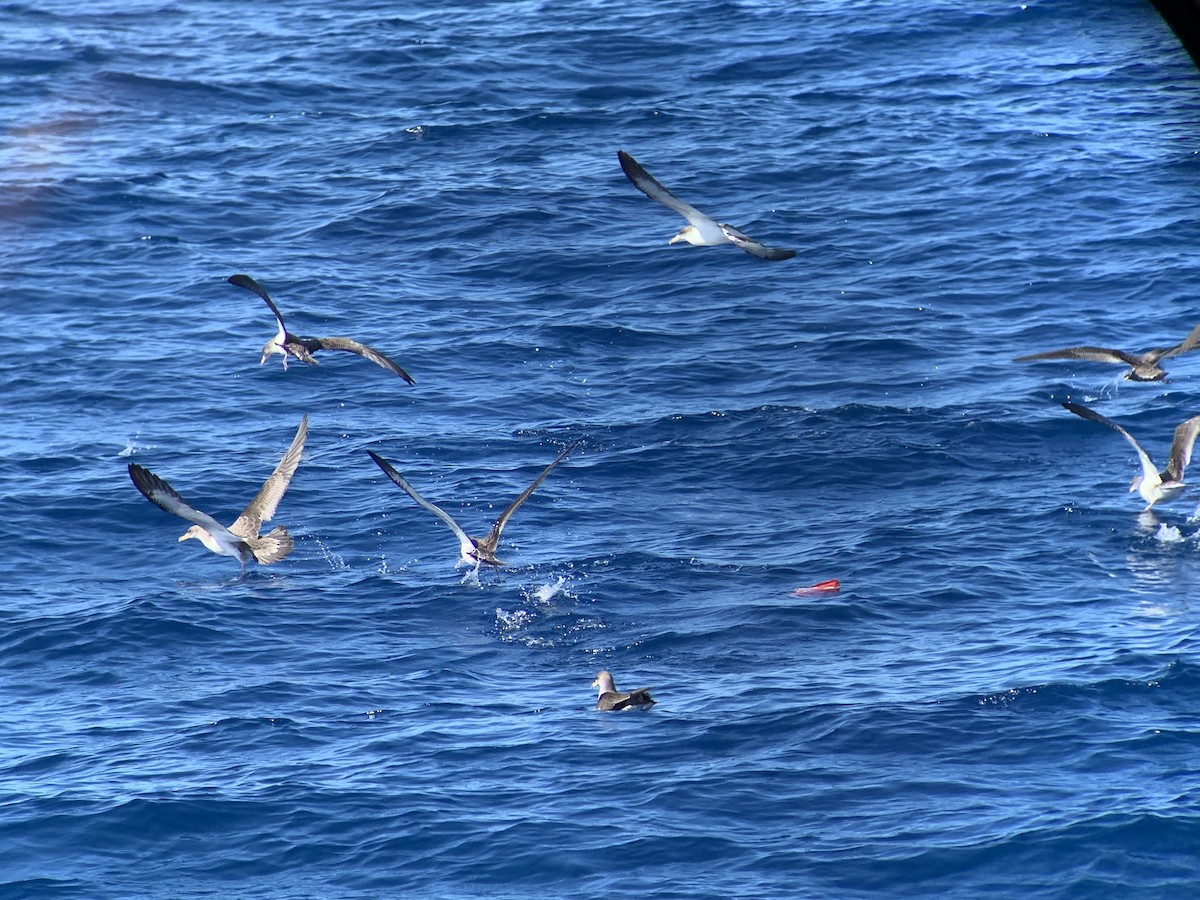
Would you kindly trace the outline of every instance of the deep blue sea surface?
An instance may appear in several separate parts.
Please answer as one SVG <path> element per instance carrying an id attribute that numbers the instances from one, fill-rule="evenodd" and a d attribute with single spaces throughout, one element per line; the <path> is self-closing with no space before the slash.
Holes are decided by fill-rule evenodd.
<path id="1" fill-rule="evenodd" d="M 1200 352 L 1168 360 L 1169 380 L 1137 385 L 1099 362 L 1013 363 L 1017 355 L 1087 343 L 1138 351 L 1179 342 L 1200 320 L 1200 74 L 1148 2 L 774 2 L 240 3 L 94 0 L 0 5 L 0 678 L 0 897 L 1153 898 L 1200 894 L 1200 552 L 1193 494 L 1143 515 L 1133 449 L 1114 432 L 1069 414 L 1058 401 L 1080 401 L 1129 427 L 1161 465 L 1175 425 L 1200 411 Z M 187 525 L 145 501 L 126 476 L 131 461 L 156 471 L 197 507 L 229 524 L 279 460 L 304 412 L 311 417 L 306 454 L 274 520 L 294 533 L 296 552 L 278 565 L 248 569 L 177 539 Z M 452 533 L 385 478 L 364 451 L 375 450 L 476 535 L 569 442 L 583 440 L 507 525 L 498 572 L 460 569 Z M 617 165 L 621 148 L 696 207 L 798 256 L 768 263 L 728 247 L 667 246 L 683 220 L 638 192 Z M 263 302 L 224 281 L 238 271 L 260 280 L 300 335 L 352 335 L 396 358 L 416 386 L 349 354 L 325 353 L 316 367 L 257 362 L 276 325 Z M 623 688 L 652 685 L 659 703 L 647 712 L 597 713 L 590 683 L 605 668 Z M 841 592 L 793 593 L 834 578 Z"/>

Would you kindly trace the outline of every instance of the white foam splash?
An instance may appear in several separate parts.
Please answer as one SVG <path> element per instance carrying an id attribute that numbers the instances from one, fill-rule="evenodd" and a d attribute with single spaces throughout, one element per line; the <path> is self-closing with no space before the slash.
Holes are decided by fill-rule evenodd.
<path id="1" fill-rule="evenodd" d="M 529 625 L 533 619 L 532 614 L 526 610 L 519 610 L 510 611 L 497 607 L 495 612 L 497 625 L 503 631 L 514 631 L 519 630 Z"/>
<path id="2" fill-rule="evenodd" d="M 329 548 L 320 537 L 315 537 L 315 541 L 324 559 L 330 567 L 332 571 L 346 571 L 349 567 L 342 556 L 336 553 Z"/>
<path id="3" fill-rule="evenodd" d="M 555 583 L 542 585 L 532 590 L 529 595 L 531 599 L 541 603 L 547 603 L 557 595 L 562 592 L 566 583 L 566 576 L 559 576 Z"/>
<path id="4" fill-rule="evenodd" d="M 1184 537 L 1179 528 L 1162 523 L 1159 527 L 1154 539 L 1161 543 L 1169 544 L 1180 543 L 1184 542 Z"/>

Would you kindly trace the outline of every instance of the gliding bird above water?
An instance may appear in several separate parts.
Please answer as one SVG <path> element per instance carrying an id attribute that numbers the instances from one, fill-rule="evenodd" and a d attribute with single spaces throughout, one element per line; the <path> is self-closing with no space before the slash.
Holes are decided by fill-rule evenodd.
<path id="1" fill-rule="evenodd" d="M 505 565 L 495 555 L 501 532 L 510 518 L 558 464 L 583 441 L 578 441 L 566 448 L 549 464 L 519 496 L 508 505 L 496 520 L 486 537 L 479 539 L 470 537 L 460 525 L 444 510 L 425 499 L 386 461 L 372 451 L 366 452 L 393 482 L 411 496 L 420 506 L 436 516 L 448 526 L 459 540 L 460 548 L 460 564 L 465 563 L 478 567 L 481 563 L 497 567 Z"/>
<path id="2" fill-rule="evenodd" d="M 307 433 L 307 415 L 305 415 L 289 447 L 270 476 L 233 524 L 227 528 L 207 514 L 195 509 L 165 481 L 144 467 L 132 463 L 127 467 L 130 477 L 135 486 L 147 499 L 165 511 L 194 523 L 177 541 L 196 538 L 209 550 L 219 555 L 237 558 L 244 574 L 247 563 L 252 560 L 264 565 L 279 562 L 292 552 L 293 540 L 285 527 L 277 526 L 265 535 L 258 534 L 263 523 L 271 520 L 300 461 Z"/>
<path id="3" fill-rule="evenodd" d="M 278 333 L 264 345 L 260 362 L 260 366 L 273 354 L 283 355 L 283 365 L 286 372 L 289 356 L 309 365 L 316 365 L 317 361 L 312 355 L 321 350 L 339 350 L 354 353 L 394 373 L 411 385 L 416 383 L 400 366 L 382 353 L 353 339 L 342 337 L 313 338 L 296 336 L 287 330 L 281 313 L 266 291 L 250 275 L 236 274 L 226 279 L 229 283 L 246 289 L 256 294 L 265 301 L 277 320 Z"/>
<path id="4" fill-rule="evenodd" d="M 618 150 L 618 156 L 621 167 L 631 182 L 649 197 L 669 208 L 685 218 L 690 223 L 668 241 L 670 245 L 682 240 L 695 246 L 710 246 L 730 243 L 759 258 L 772 261 L 785 260 L 795 256 L 796 252 L 792 250 L 769 247 L 751 238 L 733 226 L 720 223 L 677 198 L 651 175 L 631 156 L 623 150 Z"/>
<path id="5" fill-rule="evenodd" d="M 1122 435 L 1136 450 L 1143 472 L 1132 480 L 1129 491 L 1138 491 L 1147 504 L 1147 511 L 1158 502 L 1173 500 L 1181 494 L 1186 486 L 1183 480 L 1184 472 L 1190 461 L 1194 445 L 1200 430 L 1200 415 L 1192 417 L 1176 427 L 1166 467 L 1159 473 L 1150 457 L 1134 437 L 1125 429 L 1117 423 L 1082 405 L 1070 402 L 1063 402 L 1064 408 L 1081 417 L 1105 425 Z"/>
<path id="6" fill-rule="evenodd" d="M 1138 354 L 1116 349 L 1087 346 L 1073 347 L 1016 357 L 1013 361 L 1032 361 L 1058 359 L 1073 359 L 1127 365 L 1131 368 L 1123 377 L 1129 380 L 1145 382 L 1162 380 L 1166 374 L 1159 364 L 1160 360 L 1200 348 L 1200 326 L 1196 326 L 1179 344 L 1165 348 L 1157 348 Z"/>

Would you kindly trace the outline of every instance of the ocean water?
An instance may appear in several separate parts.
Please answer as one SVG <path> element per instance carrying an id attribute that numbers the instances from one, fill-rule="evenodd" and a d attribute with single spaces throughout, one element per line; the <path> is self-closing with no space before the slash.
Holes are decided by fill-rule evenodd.
<path id="1" fill-rule="evenodd" d="M 49 897 L 1186 897 L 1200 889 L 1200 550 L 1193 494 L 1146 514 L 1126 488 L 1138 462 L 1126 441 L 1058 406 L 1075 399 L 1124 424 L 1161 464 L 1175 425 L 1200 411 L 1200 353 L 1169 359 L 1164 383 L 1127 383 L 1117 367 L 1085 362 L 1012 363 L 1021 354 L 1087 343 L 1138 351 L 1179 342 L 1200 320 L 1200 74 L 1148 2 L 1025 2 L 411 3 L 114 2 L 0 5 L 0 404 L 0 897 Z M 143 500 L 125 474 L 130 461 L 153 469 L 198 507 L 230 523 L 273 467 L 308 412 L 307 452 L 275 518 L 295 535 L 296 551 L 278 566 L 249 568 L 176 540 L 186 525 Z M 458 569 L 452 533 L 383 477 L 364 451 L 375 450 L 477 535 L 568 442 L 582 441 L 507 525 L 498 572 Z M 682 219 L 638 193 L 616 163 L 623 148 L 686 201 L 798 256 L 770 264 L 728 247 L 667 246 Z M 257 362 L 275 324 L 262 302 L 224 280 L 238 271 L 262 281 L 298 334 L 349 334 L 390 354 L 416 378 L 415 387 L 350 354 L 325 353 L 316 367 Z M 597 713 L 590 682 L 603 667 L 625 688 L 652 685 L 659 703 L 647 712 Z M 841 591 L 795 592 L 834 578 Z"/>

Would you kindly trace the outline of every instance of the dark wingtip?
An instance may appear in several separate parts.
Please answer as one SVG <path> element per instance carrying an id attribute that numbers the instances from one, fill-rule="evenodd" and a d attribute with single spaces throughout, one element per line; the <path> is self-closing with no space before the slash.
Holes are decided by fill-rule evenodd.
<path id="1" fill-rule="evenodd" d="M 745 246 L 740 247 L 748 253 L 760 259 L 767 261 L 782 261 L 793 258 L 797 255 L 797 251 L 789 249 L 770 247 L 761 244 L 761 242 L 754 242 L 759 244 L 763 247 L 761 251 L 753 250 Z"/>
<path id="2" fill-rule="evenodd" d="M 248 290 L 254 293 L 269 303 L 271 302 L 269 296 L 264 288 L 254 279 L 248 275 L 239 273 L 231 276 L 226 279 L 228 283 Z"/>
<path id="3" fill-rule="evenodd" d="M 629 154 L 623 150 L 618 150 L 617 154 L 620 165 L 627 177 L 633 180 L 640 176 L 644 171 L 638 162 Z"/>
<path id="4" fill-rule="evenodd" d="M 1195 3 L 1188 0 L 1151 0 L 1152 4 L 1174 32 L 1196 65 L 1200 67 L 1200 19 L 1197 15 L 1198 10 Z"/>
<path id="5" fill-rule="evenodd" d="M 399 485 L 397 481 L 398 473 L 390 463 L 374 452 L 370 450 L 365 451 L 388 478 Z"/>
<path id="6" fill-rule="evenodd" d="M 137 490 L 148 499 L 152 499 L 149 493 L 162 481 L 153 472 L 135 463 L 129 463 L 126 468 L 131 481 Z"/>

